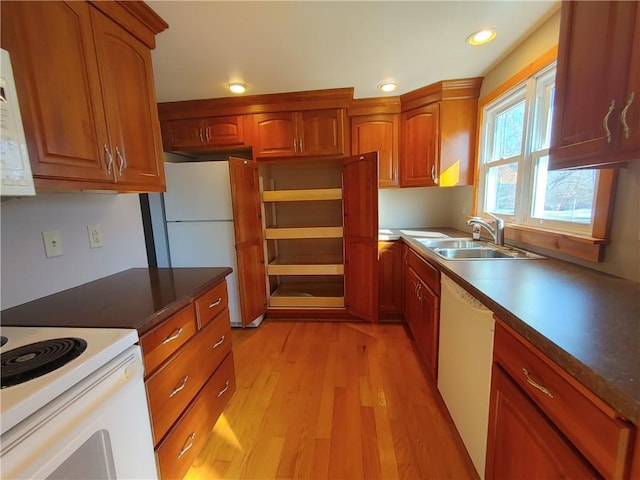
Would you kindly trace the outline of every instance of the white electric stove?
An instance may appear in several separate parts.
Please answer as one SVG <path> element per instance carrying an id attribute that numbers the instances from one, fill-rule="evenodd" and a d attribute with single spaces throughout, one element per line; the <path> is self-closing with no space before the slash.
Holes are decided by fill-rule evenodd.
<path id="1" fill-rule="evenodd" d="M 2 378 L 0 394 L 0 476 L 6 478 L 157 478 L 146 392 L 143 379 L 144 368 L 136 330 L 125 329 L 15 327 L 0 327 L 0 374 Z"/>

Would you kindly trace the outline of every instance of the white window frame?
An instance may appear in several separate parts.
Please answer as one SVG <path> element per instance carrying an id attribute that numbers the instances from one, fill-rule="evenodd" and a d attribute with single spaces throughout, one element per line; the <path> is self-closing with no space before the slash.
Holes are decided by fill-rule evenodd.
<path id="1" fill-rule="evenodd" d="M 514 215 L 496 214 L 511 224 L 575 234 L 588 235 L 592 232 L 594 222 L 595 202 L 598 181 L 597 174 L 594 189 L 594 199 L 591 218 L 589 223 L 566 222 L 533 217 L 533 209 L 536 168 L 537 160 L 549 154 L 551 115 L 547 115 L 552 103 L 551 93 L 555 80 L 555 61 L 540 70 L 529 78 L 515 85 L 502 95 L 482 107 L 482 119 L 479 152 L 477 200 L 477 209 L 480 215 L 487 214 L 485 210 L 487 189 L 486 184 L 489 168 L 516 162 L 518 166 L 514 211 Z M 520 102 L 525 99 L 524 128 L 521 154 L 510 158 L 488 161 L 493 155 L 493 143 L 494 123 L 497 115 Z"/>

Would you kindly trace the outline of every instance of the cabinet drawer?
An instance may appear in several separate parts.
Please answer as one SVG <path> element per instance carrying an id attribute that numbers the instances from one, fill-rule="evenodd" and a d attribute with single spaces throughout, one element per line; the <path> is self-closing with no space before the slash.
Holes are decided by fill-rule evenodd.
<path id="1" fill-rule="evenodd" d="M 225 309 L 215 320 L 197 334 L 178 351 L 175 355 L 147 380 L 146 384 L 149 401 L 155 445 L 162 438 L 222 360 L 231 349 L 229 310 Z"/>
<path id="2" fill-rule="evenodd" d="M 175 314 L 168 320 L 164 322 L 156 328 L 143 336 L 140 341 L 141 347 L 143 352 L 146 375 L 150 374 L 165 360 L 176 351 L 192 337 L 196 330 L 196 324 L 193 305 L 189 305 Z"/>
<path id="3" fill-rule="evenodd" d="M 421 278 L 436 295 L 440 295 L 440 271 L 418 255 L 413 250 L 409 249 L 407 257 L 408 264 Z"/>
<path id="4" fill-rule="evenodd" d="M 497 322 L 495 334 L 494 359 L 506 370 L 513 379 L 536 404 L 557 426 L 595 468 L 606 478 L 622 478 L 625 474 L 626 463 L 633 427 L 615 415 L 615 411 L 585 391 L 584 387 L 563 371 L 540 352 L 504 325 Z"/>
<path id="5" fill-rule="evenodd" d="M 223 281 L 199 297 L 195 301 L 196 316 L 199 328 L 202 328 L 206 325 L 222 311 L 227 307 L 228 303 L 227 288 L 226 281 Z"/>
<path id="6" fill-rule="evenodd" d="M 212 429 L 236 389 L 233 356 L 230 352 L 220 366 L 207 382 L 196 398 L 156 450 L 158 464 L 161 478 L 166 479 L 177 479 L 183 477 L 195 459 L 205 443 Z"/>

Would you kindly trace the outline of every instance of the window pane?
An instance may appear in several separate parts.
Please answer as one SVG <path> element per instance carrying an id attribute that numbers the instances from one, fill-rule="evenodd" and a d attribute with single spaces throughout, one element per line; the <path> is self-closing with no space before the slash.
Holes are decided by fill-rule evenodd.
<path id="1" fill-rule="evenodd" d="M 514 215 L 515 211 L 516 188 L 518 168 L 517 162 L 507 164 L 493 167 L 487 168 L 485 199 L 485 212 L 509 215 Z"/>
<path id="2" fill-rule="evenodd" d="M 525 105 L 525 100 L 496 115 L 495 120 L 494 144 L 492 160 L 496 160 L 509 158 L 520 155 L 522 151 Z"/>
<path id="3" fill-rule="evenodd" d="M 537 160 L 533 200 L 532 217 L 547 220 L 561 221 L 582 224 L 590 224 L 592 220 L 592 213 L 596 180 L 596 171 L 592 170 L 560 171 L 547 171 L 548 155 Z"/>

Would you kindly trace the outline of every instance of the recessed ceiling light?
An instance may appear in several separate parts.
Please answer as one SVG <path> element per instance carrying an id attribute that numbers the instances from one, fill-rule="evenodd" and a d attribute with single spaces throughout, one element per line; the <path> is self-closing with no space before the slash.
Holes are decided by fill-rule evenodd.
<path id="1" fill-rule="evenodd" d="M 377 88 L 386 93 L 394 91 L 397 87 L 398 86 L 397 82 L 389 81 L 388 81 L 380 83 L 377 87 Z"/>
<path id="2" fill-rule="evenodd" d="M 468 37 L 465 41 L 471 45 L 481 45 L 489 42 L 494 39 L 496 35 L 496 31 L 493 29 L 486 29 L 474 33 Z"/>
<path id="3" fill-rule="evenodd" d="M 247 89 L 248 86 L 246 84 L 239 82 L 233 82 L 228 85 L 229 90 L 233 93 L 240 94 L 244 93 Z"/>

